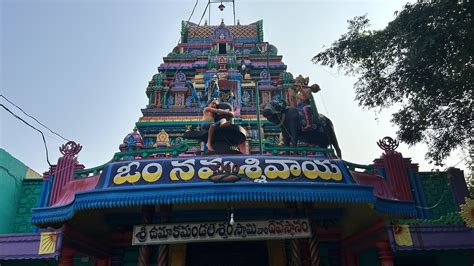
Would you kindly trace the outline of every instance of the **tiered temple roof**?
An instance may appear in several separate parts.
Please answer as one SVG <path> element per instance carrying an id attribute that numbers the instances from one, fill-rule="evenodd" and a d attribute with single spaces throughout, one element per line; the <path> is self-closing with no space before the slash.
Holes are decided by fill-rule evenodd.
<path id="1" fill-rule="evenodd" d="M 235 123 L 245 127 L 251 132 L 257 130 L 256 108 L 272 100 L 281 100 L 286 97 L 284 86 L 285 81 L 287 88 L 292 81 L 291 74 L 285 72 L 287 67 L 282 61 L 282 57 L 276 47 L 263 40 L 263 21 L 262 20 L 246 25 L 239 24 L 228 26 L 223 22 L 219 25 L 200 25 L 183 22 L 181 32 L 181 42 L 163 59 L 163 63 L 159 65 L 157 74 L 153 76 L 146 90 L 149 102 L 146 108 L 142 110 L 143 115 L 136 124 L 137 128 L 144 137 L 145 145 L 152 146 L 156 140 L 156 135 L 163 130 L 170 134 L 172 143 L 181 142 L 181 135 L 187 130 L 198 127 L 200 123 L 204 101 L 200 101 L 193 97 L 193 88 L 198 96 L 206 95 L 211 78 L 215 75 L 219 78 L 218 82 L 222 93 L 220 97 L 222 101 L 231 102 L 236 113 Z M 272 142 L 277 142 L 278 128 L 262 120 L 265 131 L 265 137 Z M 259 96 L 255 94 L 258 86 Z M 249 150 L 255 150 L 254 146 Z M 255 102 L 259 98 L 259 103 Z"/>

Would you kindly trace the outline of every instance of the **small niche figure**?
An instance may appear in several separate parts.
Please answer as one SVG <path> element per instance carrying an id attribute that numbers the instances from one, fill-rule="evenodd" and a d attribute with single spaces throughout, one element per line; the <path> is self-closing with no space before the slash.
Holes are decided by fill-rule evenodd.
<path id="1" fill-rule="evenodd" d="M 208 151 L 214 151 L 212 144 L 213 135 L 217 126 L 223 127 L 231 124 L 231 121 L 227 121 L 224 117 L 218 121 L 215 121 L 216 114 L 223 115 L 227 115 L 233 118 L 234 113 L 227 109 L 217 109 L 219 102 L 216 98 L 209 100 L 207 107 L 203 111 L 203 121 L 201 126 L 203 130 L 208 130 L 208 137 L 206 147 Z"/>

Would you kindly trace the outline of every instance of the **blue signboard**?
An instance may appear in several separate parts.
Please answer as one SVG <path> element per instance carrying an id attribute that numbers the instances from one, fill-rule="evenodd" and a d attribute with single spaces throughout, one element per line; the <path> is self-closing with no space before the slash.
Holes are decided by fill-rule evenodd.
<path id="1" fill-rule="evenodd" d="M 258 183 L 279 182 L 318 182 L 341 183 L 352 183 L 349 173 L 341 161 L 323 158 L 299 157 L 256 156 L 252 157 L 235 156 L 203 157 L 159 158 L 154 159 L 123 161 L 110 163 L 102 172 L 98 188 L 119 187 L 156 184 L 167 184 L 209 182 L 254 182 Z"/>

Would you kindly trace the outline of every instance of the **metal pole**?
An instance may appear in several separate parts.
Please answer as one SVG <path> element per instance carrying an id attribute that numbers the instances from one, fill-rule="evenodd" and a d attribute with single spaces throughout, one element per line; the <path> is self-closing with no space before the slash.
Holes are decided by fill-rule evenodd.
<path id="1" fill-rule="evenodd" d="M 269 76 L 271 80 L 271 77 L 269 69 L 269 55 L 268 50 L 269 44 L 268 42 L 264 43 L 266 44 L 266 55 L 267 71 L 269 75 Z"/>
<path id="2" fill-rule="evenodd" d="M 255 84 L 256 105 L 257 117 L 257 124 L 258 134 L 257 134 L 259 141 L 259 150 L 260 154 L 263 154 L 263 145 L 261 133 L 261 129 L 260 110 L 260 104 L 258 86 L 258 81 L 256 81 Z"/>
<path id="3" fill-rule="evenodd" d="M 236 21 L 235 10 L 235 1 L 234 0 L 232 1 L 233 7 L 233 11 L 234 21 L 234 25 L 236 25 Z"/>
<path id="4" fill-rule="evenodd" d="M 208 24 L 210 27 L 211 23 L 211 7 L 210 3 L 211 5 L 211 0 L 209 0 L 208 4 L 209 8 L 209 22 Z"/>

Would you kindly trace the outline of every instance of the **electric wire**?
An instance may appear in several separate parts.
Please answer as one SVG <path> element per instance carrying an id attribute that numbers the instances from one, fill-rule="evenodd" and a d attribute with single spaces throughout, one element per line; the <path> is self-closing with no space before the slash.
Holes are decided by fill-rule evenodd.
<path id="1" fill-rule="evenodd" d="M 196 0 L 195 4 L 189 17 L 187 21 L 188 24 L 193 15 L 196 7 L 199 1 L 200 0 Z"/>
<path id="2" fill-rule="evenodd" d="M 196 7 L 199 1 L 200 0 L 196 0 L 196 1 L 193 8 L 191 13 L 187 21 L 186 22 L 186 27 L 189 27 L 189 21 L 191 20 L 192 16 L 194 13 Z M 180 62 L 175 72 L 174 76 L 176 76 L 180 69 L 181 69 L 182 61 L 184 60 L 180 60 Z M 178 39 L 178 46 L 179 44 L 182 40 L 180 42 L 180 36 Z M 166 74 L 166 71 L 165 72 Z"/>
<path id="3" fill-rule="evenodd" d="M 33 126 L 23 119 L 17 115 L 8 108 L 2 104 L 0 104 L 1 108 L 2 107 L 13 116 L 21 121 L 27 125 L 40 133 L 42 137 L 43 143 L 45 148 L 46 158 L 48 164 L 51 168 L 52 165 L 49 160 L 49 154 L 47 145 L 45 137 L 42 131 L 39 129 Z"/>
<path id="4" fill-rule="evenodd" d="M 52 130 L 48 127 L 39 121 L 39 120 L 25 112 L 22 108 L 17 105 L 4 96 L 5 95 L 0 94 L 0 97 L 4 98 L 7 102 L 11 104 L 17 108 L 27 116 L 35 121 L 42 126 L 47 129 L 52 133 L 64 140 L 66 141 L 70 141 L 70 140 L 62 136 L 58 133 Z"/>
<path id="5" fill-rule="evenodd" d="M 209 2 L 208 2 L 200 19 L 198 25 L 199 26 L 206 13 L 207 9 L 209 6 Z"/>
<path id="6" fill-rule="evenodd" d="M 324 98 L 321 90 L 319 93 L 319 95 L 321 99 L 321 101 L 325 110 L 325 111 L 329 118 L 330 116 L 330 115 L 325 103 Z"/>
<path id="7" fill-rule="evenodd" d="M 189 17 L 188 16 L 188 20 L 186 22 L 186 27 L 189 27 L 189 22 L 191 19 L 195 11 L 196 7 L 198 4 L 199 0 L 196 0 L 196 1 Z M 175 77 L 181 68 L 182 62 L 182 60 L 180 60 L 179 64 L 174 74 L 174 78 Z M 181 38 L 181 34 L 179 34 L 176 42 L 178 47 L 181 41 L 182 42 Z M 166 68 L 163 74 L 164 74 L 165 79 L 166 77 L 168 72 L 168 68 Z M 148 125 L 145 129 L 146 132 L 148 128 Z M 159 70 L 158 72 L 160 72 Z"/>

